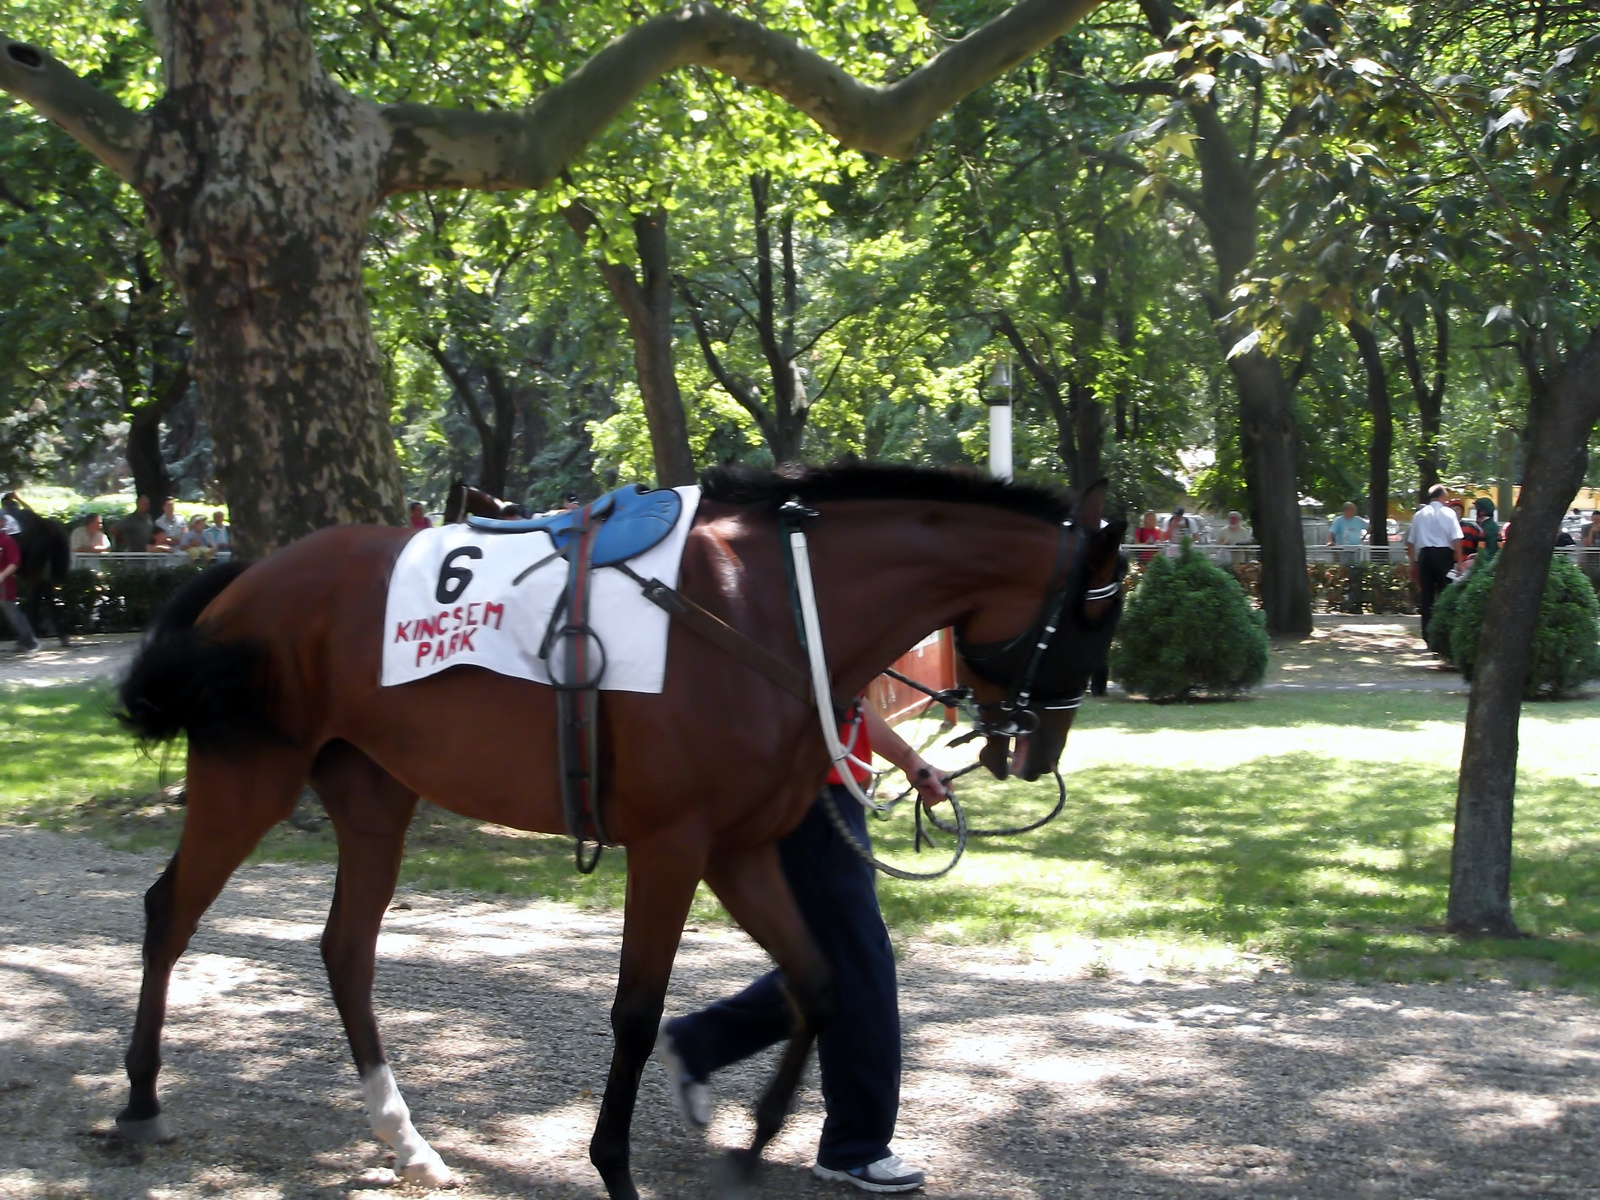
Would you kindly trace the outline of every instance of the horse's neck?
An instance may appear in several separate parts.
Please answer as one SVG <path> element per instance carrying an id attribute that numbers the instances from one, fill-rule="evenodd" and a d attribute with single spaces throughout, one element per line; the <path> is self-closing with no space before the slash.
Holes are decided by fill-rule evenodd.
<path id="1" fill-rule="evenodd" d="M 890 662 L 930 633 L 978 614 L 995 628 L 984 630 L 975 640 L 1010 636 L 1025 629 L 1035 616 L 1054 566 L 1058 531 L 1046 522 L 983 506 L 943 504 L 933 520 L 926 505 L 880 503 L 854 505 L 846 536 L 827 528 L 811 539 L 829 670 L 839 693 L 859 691 Z"/>

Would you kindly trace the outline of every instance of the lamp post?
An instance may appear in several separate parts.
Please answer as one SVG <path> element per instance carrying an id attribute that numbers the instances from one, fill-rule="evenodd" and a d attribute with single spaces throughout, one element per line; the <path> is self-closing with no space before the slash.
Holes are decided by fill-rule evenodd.
<path id="1" fill-rule="evenodd" d="M 1009 356 L 995 358 L 988 373 L 985 401 L 989 408 L 990 441 L 989 454 L 989 469 L 996 478 L 1009 482 L 1013 477 L 1012 375 Z"/>

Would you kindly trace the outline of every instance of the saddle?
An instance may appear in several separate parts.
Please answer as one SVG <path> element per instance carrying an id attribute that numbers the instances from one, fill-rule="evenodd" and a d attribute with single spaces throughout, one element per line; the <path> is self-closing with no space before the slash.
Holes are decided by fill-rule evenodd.
<path id="1" fill-rule="evenodd" d="M 605 846 L 614 844 L 606 831 L 601 808 L 597 722 L 600 682 L 605 670 L 605 650 L 588 619 L 593 569 L 620 565 L 662 543 L 674 529 L 682 512 L 682 497 L 672 489 L 651 490 L 633 484 L 620 488 L 581 508 L 531 519 L 501 519 L 469 515 L 468 526 L 485 532 L 511 534 L 545 532 L 553 541 L 556 554 L 568 560 L 568 580 L 564 595 L 554 611 L 540 653 L 547 659 L 557 643 L 564 649 L 564 675 L 555 685 L 559 712 L 558 764 L 565 821 L 575 841 L 575 864 L 582 874 L 593 871 Z M 564 609 L 567 622 L 559 624 Z"/>
<path id="2" fill-rule="evenodd" d="M 557 551 L 565 554 L 576 541 L 585 523 L 597 524 L 589 565 L 593 567 L 613 566 L 644 553 L 662 542 L 674 529 L 682 510 L 682 497 L 672 489 L 649 490 L 641 485 L 628 485 L 606 494 L 585 509 L 565 511 L 547 516 L 518 520 L 468 516 L 467 522 L 472 528 L 492 533 L 520 533 L 543 531 L 551 537 Z"/>

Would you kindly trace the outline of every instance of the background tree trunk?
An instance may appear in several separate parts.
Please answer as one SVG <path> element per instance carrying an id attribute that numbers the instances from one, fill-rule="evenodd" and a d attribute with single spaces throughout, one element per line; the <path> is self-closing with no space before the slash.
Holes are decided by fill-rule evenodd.
<path id="1" fill-rule="evenodd" d="M 636 373 L 651 435 L 657 486 L 668 487 L 693 484 L 697 476 L 687 434 L 687 421 L 676 376 L 672 322 L 672 284 L 665 209 L 657 208 L 651 213 L 634 215 L 633 228 L 641 275 L 627 265 L 596 256 L 597 266 L 627 320 L 634 351 Z M 597 224 L 597 217 L 587 206 L 575 202 L 562 211 L 580 241 L 586 241 L 590 230 Z"/>
<path id="2" fill-rule="evenodd" d="M 1311 599 L 1299 505 L 1296 466 L 1297 433 L 1288 386 L 1279 361 L 1252 350 L 1229 358 L 1240 402 L 1242 444 L 1250 492 L 1253 530 L 1261 551 L 1261 597 L 1269 634 L 1302 637 L 1312 632 Z"/>
<path id="3" fill-rule="evenodd" d="M 1530 401 L 1527 469 L 1510 536 L 1499 555 L 1483 623 L 1468 710 L 1457 798 L 1447 922 L 1452 932 L 1512 936 L 1517 933 L 1510 906 L 1512 832 L 1520 710 L 1535 630 L 1560 522 L 1585 475 L 1588 440 L 1600 411 L 1600 326 L 1546 391 L 1536 387 Z"/>
<path id="4" fill-rule="evenodd" d="M 1392 409 L 1387 376 L 1378 340 L 1369 325 L 1353 320 L 1346 327 L 1358 349 L 1366 373 L 1368 405 L 1373 417 L 1373 430 L 1369 450 L 1369 541 L 1372 546 L 1387 545 L 1388 504 L 1393 433 Z"/>
<path id="5" fill-rule="evenodd" d="M 1398 334 L 1402 357 L 1419 416 L 1419 432 L 1417 460 L 1420 481 L 1417 502 L 1424 503 L 1430 488 L 1439 482 L 1443 464 L 1439 445 L 1442 421 L 1442 403 L 1448 368 L 1449 326 L 1448 310 L 1441 304 L 1435 304 L 1432 309 L 1435 336 L 1433 352 L 1434 366 L 1431 382 L 1427 377 L 1412 322 L 1403 318 L 1399 321 Z"/>

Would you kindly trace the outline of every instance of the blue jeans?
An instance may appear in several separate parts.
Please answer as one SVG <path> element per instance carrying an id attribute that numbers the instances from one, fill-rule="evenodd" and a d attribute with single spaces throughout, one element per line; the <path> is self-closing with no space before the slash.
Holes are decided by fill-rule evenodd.
<path id="1" fill-rule="evenodd" d="M 901 1055 L 895 962 L 875 894 L 875 872 L 841 839 L 818 798 L 797 829 L 778 845 L 784 872 L 807 926 L 834 970 L 838 1000 L 837 1015 L 818 1040 L 818 1054 L 826 1115 L 816 1161 L 830 1170 L 849 1170 L 888 1156 L 897 1116 L 901 1067 Z M 781 972 L 773 970 L 735 996 L 666 1024 L 689 1073 L 702 1082 L 714 1071 L 789 1038 L 793 1017 Z M 862 845 L 870 845 L 864 809 L 844 788 L 832 784 L 834 803 Z"/>
<path id="2" fill-rule="evenodd" d="M 0 600 L 0 612 L 11 629 L 20 648 L 30 650 L 39 644 L 25 616 L 15 601 Z"/>

